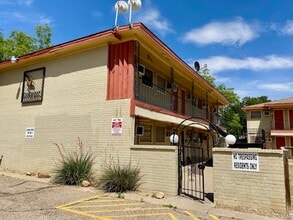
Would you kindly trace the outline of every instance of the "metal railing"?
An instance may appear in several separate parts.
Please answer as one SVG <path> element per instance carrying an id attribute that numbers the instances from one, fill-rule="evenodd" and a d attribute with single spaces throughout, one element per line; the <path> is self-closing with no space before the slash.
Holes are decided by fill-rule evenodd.
<path id="1" fill-rule="evenodd" d="M 216 124 L 220 124 L 219 117 L 207 107 L 202 107 L 201 109 L 192 102 L 191 98 L 187 100 L 187 97 L 182 97 L 177 94 L 170 89 L 165 89 L 160 86 L 155 84 L 148 85 L 142 84 L 141 79 L 137 86 L 136 91 L 136 99 L 138 100 L 155 106 L 169 111 L 187 116 L 195 116 L 207 119 L 212 122 Z"/>
<path id="2" fill-rule="evenodd" d="M 273 120 L 271 124 L 271 129 L 274 130 L 293 130 L 293 123 L 291 119 L 291 121 L 289 120 L 283 120 L 283 122 L 281 121 L 277 121 Z"/>

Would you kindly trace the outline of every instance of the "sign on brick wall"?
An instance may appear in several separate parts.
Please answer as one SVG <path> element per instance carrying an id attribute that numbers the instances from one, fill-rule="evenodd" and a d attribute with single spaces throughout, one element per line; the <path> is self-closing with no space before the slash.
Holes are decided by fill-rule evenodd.
<path id="1" fill-rule="evenodd" d="M 232 152 L 232 170 L 245 171 L 249 171 L 258 172 L 259 170 L 259 158 L 258 153 L 246 153 L 236 152 Z"/>
<path id="2" fill-rule="evenodd" d="M 123 120 L 122 118 L 112 118 L 112 127 L 111 134 L 114 135 L 120 135 L 122 134 L 122 130 Z"/>
<path id="3" fill-rule="evenodd" d="M 26 139 L 30 139 L 34 138 L 35 128 L 33 127 L 28 127 L 30 128 L 26 128 L 25 133 L 25 137 Z"/>

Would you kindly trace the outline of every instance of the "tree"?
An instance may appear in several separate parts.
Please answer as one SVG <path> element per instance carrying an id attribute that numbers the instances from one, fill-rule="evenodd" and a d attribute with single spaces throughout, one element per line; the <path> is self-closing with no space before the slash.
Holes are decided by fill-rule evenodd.
<path id="1" fill-rule="evenodd" d="M 244 97 L 242 100 L 242 106 L 246 106 L 258 104 L 267 102 L 271 102 L 270 98 L 269 100 L 267 96 L 261 96 L 259 97 Z"/>
<path id="2" fill-rule="evenodd" d="M 36 38 L 28 35 L 20 31 L 14 30 L 12 31 L 7 39 L 5 39 L 1 30 L 0 31 L 0 61 L 8 60 L 13 56 L 20 56 L 37 51 L 38 50 L 51 46 L 51 40 L 52 32 L 51 34 L 51 29 L 47 24 L 43 26 L 40 25 L 35 27 L 35 32 L 37 36 Z"/>
<path id="3" fill-rule="evenodd" d="M 51 38 L 52 36 L 51 27 L 48 26 L 48 24 L 43 25 L 45 26 L 38 25 L 40 26 L 36 26 L 35 31 L 36 37 L 37 35 L 38 49 L 43 49 L 48 47 L 51 46 Z"/>
<path id="4" fill-rule="evenodd" d="M 235 93 L 233 88 L 228 88 L 223 84 L 218 85 L 220 86 L 216 86 L 215 82 L 215 78 L 209 74 L 209 70 L 208 68 L 204 68 L 204 70 L 199 72 L 200 75 L 213 86 L 231 102 L 231 104 L 225 107 L 219 111 L 219 114 L 221 118 L 221 120 L 223 124 L 227 129 L 228 133 L 234 134 L 237 138 L 243 134 L 243 128 L 244 128 L 242 120 L 241 120 L 243 115 L 241 113 L 240 101 L 238 95 Z"/>

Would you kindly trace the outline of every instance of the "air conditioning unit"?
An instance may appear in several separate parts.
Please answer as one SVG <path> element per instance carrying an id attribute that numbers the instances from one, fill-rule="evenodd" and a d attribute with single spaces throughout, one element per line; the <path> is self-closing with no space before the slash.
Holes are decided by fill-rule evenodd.
<path id="1" fill-rule="evenodd" d="M 178 88 L 178 87 L 174 82 L 172 85 L 172 90 L 173 92 L 177 92 Z"/>
<path id="2" fill-rule="evenodd" d="M 145 66 L 144 66 L 140 64 L 138 66 L 138 72 L 139 76 L 144 76 L 145 74 Z"/>
<path id="3" fill-rule="evenodd" d="M 270 116 L 271 114 L 271 112 L 269 111 L 265 111 L 263 112 L 264 116 Z"/>
<path id="4" fill-rule="evenodd" d="M 143 136 L 144 134 L 144 127 L 142 126 L 137 126 L 136 129 L 136 136 Z"/>

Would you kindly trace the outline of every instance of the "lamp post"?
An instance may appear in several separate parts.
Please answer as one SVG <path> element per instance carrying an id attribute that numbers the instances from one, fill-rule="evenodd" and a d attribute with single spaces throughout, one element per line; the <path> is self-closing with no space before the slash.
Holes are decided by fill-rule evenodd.
<path id="1" fill-rule="evenodd" d="M 236 142 L 236 137 L 234 135 L 230 134 L 228 134 L 225 138 L 225 142 L 227 147 L 230 145 L 234 145 Z"/>
<path id="2" fill-rule="evenodd" d="M 132 27 L 131 21 L 132 19 L 132 11 L 137 10 L 139 10 L 141 8 L 142 4 L 141 0 L 128 0 L 128 2 L 121 0 L 119 1 L 117 1 L 115 5 L 115 9 L 116 13 L 115 18 L 115 25 L 114 23 L 115 29 L 119 30 L 118 29 L 118 25 L 117 24 L 118 18 L 118 14 L 126 13 L 126 12 L 129 8 L 129 19 L 128 19 L 130 27 Z"/>
<path id="3" fill-rule="evenodd" d="M 179 139 L 178 135 L 174 132 L 173 133 L 170 137 L 170 142 L 173 144 L 171 145 L 176 145 L 177 144 Z"/>
<path id="4" fill-rule="evenodd" d="M 209 123 L 209 125 L 217 134 L 218 136 L 218 138 L 220 133 L 216 125 L 212 123 L 212 122 L 206 119 L 198 117 L 191 117 L 184 120 L 179 124 L 177 126 L 174 132 L 171 134 L 170 139 L 170 143 L 173 145 L 178 144 L 179 140 L 179 136 L 176 133 L 178 129 L 184 122 L 188 120 L 197 119 L 202 120 Z M 232 145 L 236 143 L 236 137 L 234 135 L 230 134 L 229 134 L 225 136 L 224 135 L 225 141 L 226 146 Z M 206 128 L 208 127 L 204 126 L 202 127 L 206 127 Z M 193 124 L 192 122 L 191 124 Z"/>

